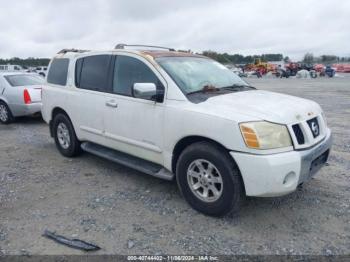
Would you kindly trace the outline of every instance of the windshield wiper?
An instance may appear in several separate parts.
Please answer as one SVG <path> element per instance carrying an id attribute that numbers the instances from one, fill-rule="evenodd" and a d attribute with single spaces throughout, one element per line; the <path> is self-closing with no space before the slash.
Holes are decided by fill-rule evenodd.
<path id="1" fill-rule="evenodd" d="M 240 91 L 246 88 L 251 89 L 256 89 L 255 87 L 247 85 L 239 84 L 232 84 L 234 85 L 222 87 L 221 89 L 225 89 L 234 90 Z"/>
<path id="2" fill-rule="evenodd" d="M 189 92 L 186 94 L 189 95 L 197 93 L 202 93 L 211 92 L 220 91 L 220 89 L 214 86 L 210 85 L 207 85 L 205 86 L 201 89 L 195 91 Z"/>

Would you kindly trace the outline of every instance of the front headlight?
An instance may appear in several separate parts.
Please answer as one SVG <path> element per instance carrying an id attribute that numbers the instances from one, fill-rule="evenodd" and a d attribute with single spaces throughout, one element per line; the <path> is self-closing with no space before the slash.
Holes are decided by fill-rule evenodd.
<path id="1" fill-rule="evenodd" d="M 259 122 L 253 122 L 241 123 L 240 126 L 241 131 L 246 144 L 249 148 L 258 149 L 273 149 L 292 146 L 292 142 L 287 128 L 285 125 L 281 125 L 263 121 Z"/>

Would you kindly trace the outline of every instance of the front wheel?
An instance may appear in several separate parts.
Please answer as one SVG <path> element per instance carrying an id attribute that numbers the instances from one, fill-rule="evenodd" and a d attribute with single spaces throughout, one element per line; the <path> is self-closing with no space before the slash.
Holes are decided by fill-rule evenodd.
<path id="1" fill-rule="evenodd" d="M 185 149 L 178 160 L 176 172 L 178 185 L 184 197 L 191 206 L 198 211 L 211 216 L 216 216 L 220 217 L 232 212 L 238 211 L 244 190 L 239 171 L 232 159 L 226 151 L 216 145 L 206 142 L 200 142 L 192 145 Z"/>
<path id="2" fill-rule="evenodd" d="M 73 125 L 67 116 L 63 114 L 57 114 L 53 120 L 53 132 L 56 145 L 56 146 L 62 155 L 68 157 L 72 157 L 76 156 L 81 152 L 80 143 L 76 136 Z"/>

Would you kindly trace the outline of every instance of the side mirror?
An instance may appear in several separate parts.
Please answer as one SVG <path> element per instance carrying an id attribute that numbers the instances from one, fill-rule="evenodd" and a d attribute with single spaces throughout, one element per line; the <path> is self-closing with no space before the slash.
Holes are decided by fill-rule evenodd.
<path id="1" fill-rule="evenodd" d="M 158 102 L 162 102 L 163 100 L 163 92 L 161 92 L 157 91 L 157 88 L 155 84 L 153 83 L 134 83 L 133 88 L 133 95 L 135 98 L 139 98 L 143 99 L 152 100 Z"/>

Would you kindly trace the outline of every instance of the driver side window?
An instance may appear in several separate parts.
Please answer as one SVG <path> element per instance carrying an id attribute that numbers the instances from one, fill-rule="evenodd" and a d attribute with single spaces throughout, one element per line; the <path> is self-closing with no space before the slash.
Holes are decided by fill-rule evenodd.
<path id="1" fill-rule="evenodd" d="M 133 96 L 133 85 L 136 83 L 151 83 L 155 84 L 158 90 L 165 90 L 162 84 L 158 78 L 146 64 L 139 60 L 133 57 L 118 55 L 116 58 L 114 71 L 113 84 L 113 93 L 128 96 Z M 150 96 L 144 99 L 151 100 L 155 94 L 150 94 Z"/>

